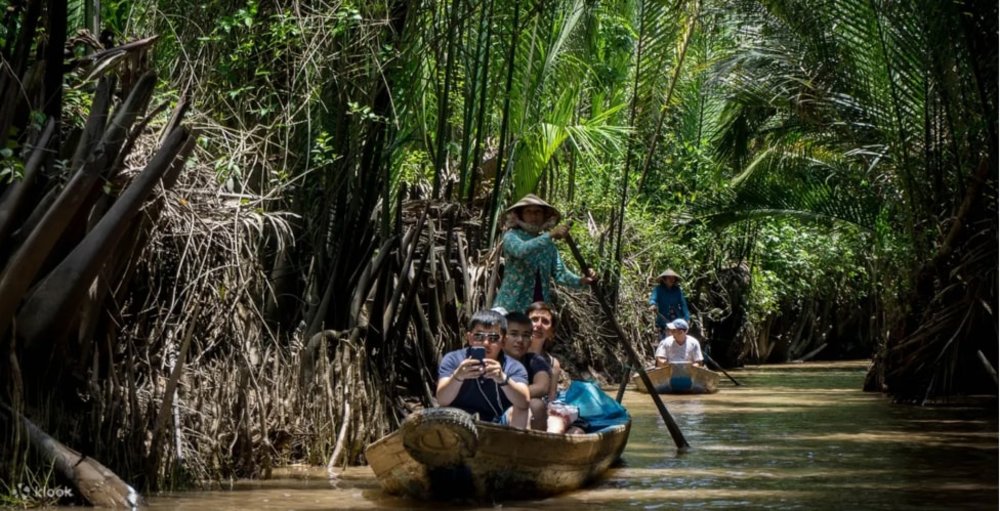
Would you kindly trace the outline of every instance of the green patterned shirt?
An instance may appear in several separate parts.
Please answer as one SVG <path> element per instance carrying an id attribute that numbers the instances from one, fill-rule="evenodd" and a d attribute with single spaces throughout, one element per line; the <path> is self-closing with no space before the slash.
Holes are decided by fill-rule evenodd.
<path id="1" fill-rule="evenodd" d="M 501 307 L 510 312 L 516 311 L 523 312 L 533 303 L 536 271 L 540 277 L 541 288 L 545 303 L 551 303 L 551 281 L 554 277 L 557 283 L 576 288 L 581 287 L 579 276 L 569 271 L 565 266 L 551 237 L 547 232 L 539 235 L 533 235 L 521 229 L 511 229 L 503 235 L 503 251 L 505 259 L 504 277 L 493 305 L 495 307 Z"/>

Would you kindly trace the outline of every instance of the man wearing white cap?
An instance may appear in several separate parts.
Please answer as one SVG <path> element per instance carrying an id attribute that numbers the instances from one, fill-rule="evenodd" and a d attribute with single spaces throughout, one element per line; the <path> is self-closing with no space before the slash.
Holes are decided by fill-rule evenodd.
<path id="1" fill-rule="evenodd" d="M 672 363 L 690 363 L 697 366 L 703 366 L 704 364 L 700 343 L 696 338 L 687 334 L 689 324 L 683 319 L 676 319 L 666 325 L 669 333 L 659 344 L 655 353 L 656 366 L 660 367 Z"/>

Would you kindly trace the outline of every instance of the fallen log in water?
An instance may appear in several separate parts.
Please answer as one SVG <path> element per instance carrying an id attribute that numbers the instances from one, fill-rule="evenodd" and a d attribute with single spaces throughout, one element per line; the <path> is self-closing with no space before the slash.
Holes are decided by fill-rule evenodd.
<path id="1" fill-rule="evenodd" d="M 141 495 L 110 470 L 99 462 L 80 453 L 66 446 L 43 431 L 28 419 L 13 410 L 5 404 L 0 405 L 15 421 L 19 421 L 28 435 L 30 443 L 44 459 L 53 465 L 57 471 L 73 484 L 80 494 L 92 506 L 136 509 L 142 502 Z"/>

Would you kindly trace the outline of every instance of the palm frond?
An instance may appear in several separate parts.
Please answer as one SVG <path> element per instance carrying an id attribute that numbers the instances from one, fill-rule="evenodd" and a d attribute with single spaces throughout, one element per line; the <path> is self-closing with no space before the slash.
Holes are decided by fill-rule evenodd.
<path id="1" fill-rule="evenodd" d="M 519 139 L 518 154 L 514 163 L 514 195 L 518 196 L 535 191 L 548 165 L 568 139 L 579 154 L 589 156 L 618 152 L 629 130 L 625 127 L 606 124 L 622 107 L 622 105 L 604 111 L 600 114 L 577 124 L 573 123 L 574 114 L 580 99 L 580 95 L 576 88 L 566 88 L 548 115 Z"/>
<path id="2" fill-rule="evenodd" d="M 636 106 L 636 117 L 633 125 L 637 126 L 655 122 L 655 117 L 662 107 L 664 98 L 662 87 L 668 81 L 676 59 L 677 39 L 683 32 L 684 23 L 663 23 L 662 20 L 683 17 L 683 2 L 669 2 L 661 0 L 642 1 L 636 26 L 641 26 L 640 38 L 637 42 L 636 67 L 636 78 L 633 92 Z"/>
<path id="3" fill-rule="evenodd" d="M 737 222 L 768 217 L 794 217 L 802 220 L 827 222 L 836 221 L 847 222 L 872 231 L 880 209 L 878 198 L 871 188 L 856 184 L 859 169 L 846 158 L 819 147 L 813 147 L 805 144 L 801 147 L 780 149 L 773 147 L 763 152 L 738 176 L 731 181 L 731 186 L 722 197 L 695 206 L 694 213 L 697 218 L 715 228 L 720 228 Z"/>
<path id="4" fill-rule="evenodd" d="M 67 19 L 66 28 L 71 32 L 75 32 L 78 28 L 83 28 L 87 26 L 87 16 L 88 4 L 94 0 L 69 0 L 67 3 Z"/>

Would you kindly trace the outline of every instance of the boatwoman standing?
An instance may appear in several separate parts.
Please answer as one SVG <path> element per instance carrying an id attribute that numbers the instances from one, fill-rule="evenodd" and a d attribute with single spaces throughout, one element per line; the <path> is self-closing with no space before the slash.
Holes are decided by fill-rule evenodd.
<path id="1" fill-rule="evenodd" d="M 551 303 L 551 283 L 553 279 L 560 284 L 573 287 L 580 287 L 591 284 L 597 279 L 592 269 L 587 269 L 587 275 L 580 277 L 566 268 L 553 241 L 565 238 L 568 232 L 567 224 L 556 225 L 562 216 L 557 209 L 533 194 L 528 194 L 507 210 L 507 231 L 503 237 L 503 250 L 505 265 L 503 280 L 492 307 L 503 315 L 509 312 L 525 312 L 529 305 L 539 301 Z"/>
<path id="2" fill-rule="evenodd" d="M 653 289 L 649 300 L 650 310 L 656 313 L 655 323 L 661 339 L 667 335 L 667 324 L 677 319 L 683 319 L 686 323 L 690 323 L 690 316 L 685 296 L 679 285 L 680 277 L 676 272 L 668 268 L 657 277 L 658 283 Z"/>

